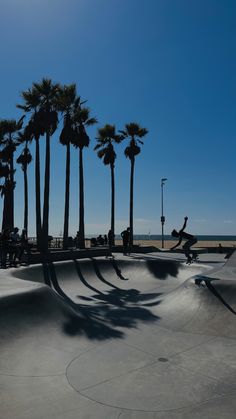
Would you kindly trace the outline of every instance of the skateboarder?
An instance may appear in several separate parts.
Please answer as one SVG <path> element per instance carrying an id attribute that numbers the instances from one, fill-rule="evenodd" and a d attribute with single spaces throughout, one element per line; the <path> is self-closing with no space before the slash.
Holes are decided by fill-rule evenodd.
<path id="1" fill-rule="evenodd" d="M 183 239 L 187 240 L 185 244 L 182 247 L 187 258 L 187 263 L 191 263 L 193 259 L 197 259 L 197 254 L 195 251 L 191 250 L 191 246 L 192 246 L 198 242 L 196 241 L 198 241 L 196 237 L 188 233 L 184 232 L 185 229 L 187 224 L 188 217 L 185 217 L 183 226 L 181 230 L 177 231 L 174 229 L 171 234 L 174 237 L 179 239 L 178 243 L 169 250 L 172 250 L 180 245 Z M 192 257 L 189 255 L 192 254 Z"/>

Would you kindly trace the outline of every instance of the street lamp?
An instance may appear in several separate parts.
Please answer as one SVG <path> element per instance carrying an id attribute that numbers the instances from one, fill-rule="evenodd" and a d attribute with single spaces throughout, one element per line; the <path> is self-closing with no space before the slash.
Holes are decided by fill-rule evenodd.
<path id="1" fill-rule="evenodd" d="M 164 248 L 164 229 L 165 217 L 163 213 L 163 185 L 164 187 L 166 180 L 167 182 L 167 178 L 161 178 L 161 218 L 162 234 L 162 248 Z"/>

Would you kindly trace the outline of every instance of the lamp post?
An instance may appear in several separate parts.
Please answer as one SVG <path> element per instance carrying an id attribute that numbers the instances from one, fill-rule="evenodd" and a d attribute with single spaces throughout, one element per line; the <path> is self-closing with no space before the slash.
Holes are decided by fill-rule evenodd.
<path id="1" fill-rule="evenodd" d="M 161 178 L 161 219 L 162 235 L 162 248 L 164 248 L 164 229 L 165 217 L 163 213 L 163 188 L 165 184 L 165 183 L 167 180 L 167 178 Z"/>

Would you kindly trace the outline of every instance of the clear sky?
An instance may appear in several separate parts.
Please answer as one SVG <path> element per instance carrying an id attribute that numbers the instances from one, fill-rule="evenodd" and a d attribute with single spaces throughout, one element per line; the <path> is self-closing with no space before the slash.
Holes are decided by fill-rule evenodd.
<path id="1" fill-rule="evenodd" d="M 164 211 L 166 218 L 165 230 L 168 235 L 174 227 L 181 227 L 185 215 L 189 216 L 189 232 L 196 234 L 236 234 L 236 197 L 235 193 L 236 173 L 236 53 L 236 0 L 88 0 L 0 0 L 1 75 L 0 118 L 17 118 L 21 115 L 14 105 L 20 102 L 20 92 L 46 76 L 63 84 L 76 82 L 79 95 L 87 100 L 92 113 L 99 121 L 98 126 L 89 130 L 92 145 L 84 153 L 86 234 L 105 233 L 109 227 L 110 217 L 110 172 L 97 157 L 93 150 L 97 129 L 106 123 L 115 124 L 118 129 L 122 129 L 125 123 L 136 121 L 149 130 L 141 154 L 137 157 L 135 179 L 134 212 L 135 234 L 160 234 L 161 177 L 168 178 L 164 190 Z M 65 148 L 58 144 L 58 135 L 52 139 L 50 233 L 57 236 L 63 228 L 65 155 Z M 129 191 L 129 162 L 123 155 L 125 143 L 117 148 L 116 177 L 116 234 L 128 225 Z M 74 150 L 72 158 L 71 191 L 71 234 L 75 234 L 78 227 L 78 152 Z M 16 224 L 21 228 L 23 223 L 23 176 L 18 168 L 16 192 Z M 30 235 L 35 233 L 34 166 L 33 162 L 29 170 L 30 206 Z M 46 140 L 42 138 L 42 159 Z"/>

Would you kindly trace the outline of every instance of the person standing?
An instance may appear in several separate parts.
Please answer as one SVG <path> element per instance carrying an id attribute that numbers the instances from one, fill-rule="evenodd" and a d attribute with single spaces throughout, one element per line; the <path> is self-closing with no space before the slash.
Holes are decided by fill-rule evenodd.
<path id="1" fill-rule="evenodd" d="M 104 245 L 107 245 L 108 243 L 108 238 L 106 234 L 104 236 Z"/>
<path id="2" fill-rule="evenodd" d="M 108 233 L 108 241 L 109 251 L 109 255 L 113 257 L 112 252 L 112 248 L 114 241 L 114 234 L 112 230 L 110 229 Z"/>
<path id="3" fill-rule="evenodd" d="M 0 252 L 1 264 L 1 268 L 7 268 L 7 257 L 9 254 L 9 259 L 10 257 L 10 232 L 11 232 L 10 228 L 5 228 L 0 235 Z"/>
<path id="4" fill-rule="evenodd" d="M 19 227 L 14 227 L 13 231 L 10 234 L 10 266 L 16 266 L 16 261 L 17 257 L 19 260 L 20 242 Z"/>
<path id="5" fill-rule="evenodd" d="M 121 232 L 121 236 L 123 241 L 123 254 L 126 255 L 130 255 L 130 227 L 127 227 L 127 229 Z"/>
<path id="6" fill-rule="evenodd" d="M 28 241 L 27 231 L 26 229 L 22 229 L 22 232 L 20 238 L 20 242 L 19 257 L 19 261 L 22 262 L 22 258 L 25 257 L 25 264 L 28 265 L 29 265 L 30 255 L 30 247 Z"/>

